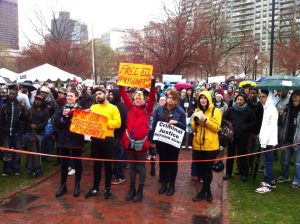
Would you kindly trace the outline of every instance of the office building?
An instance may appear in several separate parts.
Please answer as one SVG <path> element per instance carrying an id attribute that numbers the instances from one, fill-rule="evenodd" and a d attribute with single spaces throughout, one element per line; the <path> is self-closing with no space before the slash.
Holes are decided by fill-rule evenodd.
<path id="1" fill-rule="evenodd" d="M 0 44 L 4 46 L 5 48 L 17 50 L 19 49 L 19 37 L 18 16 L 18 0 L 0 0 Z"/>

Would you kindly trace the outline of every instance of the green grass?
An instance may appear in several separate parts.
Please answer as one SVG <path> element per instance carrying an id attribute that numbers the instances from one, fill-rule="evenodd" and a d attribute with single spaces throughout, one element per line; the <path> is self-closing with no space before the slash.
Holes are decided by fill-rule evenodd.
<path id="1" fill-rule="evenodd" d="M 43 162 L 42 167 L 42 171 L 43 171 L 42 175 L 41 175 L 37 177 L 28 176 L 25 167 L 26 155 L 23 154 L 21 157 L 21 174 L 18 176 L 10 175 L 6 177 L 4 177 L 0 176 L 0 198 L 11 191 L 17 190 L 22 188 L 34 181 L 43 177 L 56 169 L 60 169 L 60 166 L 54 166 L 53 164 L 55 163 L 56 159 L 57 158 L 51 157 L 51 162 Z M 89 151 L 90 143 L 86 144 L 84 149 L 83 151 L 83 155 L 86 156 Z M 0 161 L 0 168 L 2 174 L 2 169 L 3 165 L 2 161 Z"/>
<path id="2" fill-rule="evenodd" d="M 240 180 L 238 176 L 231 178 L 228 185 L 229 196 L 228 194 L 229 202 L 229 223 L 234 224 L 243 224 L 258 223 L 262 224 L 273 223 L 279 224 L 284 223 L 284 224 L 293 223 L 300 223 L 300 189 L 293 189 L 289 188 L 289 183 L 285 183 L 277 184 L 277 188 L 272 190 L 273 191 L 263 194 L 259 194 L 254 192 L 263 178 L 263 174 L 259 173 L 256 179 L 256 183 L 252 185 L 252 175 L 246 183 Z M 274 168 L 276 176 L 278 177 L 280 173 L 280 169 L 279 160 L 275 164 Z M 294 170 L 293 164 L 290 168 L 292 178 Z"/>

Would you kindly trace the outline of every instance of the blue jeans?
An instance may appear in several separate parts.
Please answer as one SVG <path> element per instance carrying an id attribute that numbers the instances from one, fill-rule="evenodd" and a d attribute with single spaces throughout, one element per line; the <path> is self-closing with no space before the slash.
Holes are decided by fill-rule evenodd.
<path id="1" fill-rule="evenodd" d="M 121 145 L 119 140 L 118 139 L 114 139 L 113 154 L 113 159 L 118 160 L 122 159 L 121 157 L 124 150 L 123 146 Z M 113 162 L 113 174 L 115 178 L 120 179 L 124 179 L 125 177 L 124 173 L 123 172 L 123 167 L 122 162 Z"/>
<path id="2" fill-rule="evenodd" d="M 296 183 L 300 184 L 300 145 L 297 145 L 296 148 L 290 147 L 283 150 L 282 149 L 281 158 L 281 176 L 288 178 L 289 176 L 289 171 L 290 161 L 293 154 L 295 154 L 295 173 L 293 182 Z"/>
<path id="3" fill-rule="evenodd" d="M 16 153 L 4 152 L 4 154 L 9 153 L 11 154 L 11 159 L 8 161 L 3 161 L 3 173 L 5 173 L 7 174 L 11 172 L 16 173 L 20 173 L 21 169 L 21 155 L 20 153 Z M 8 148 L 19 149 L 19 150 L 22 149 L 21 144 L 21 135 L 12 135 L 12 136 L 4 134 L 4 147 Z"/>
<path id="4" fill-rule="evenodd" d="M 272 183 L 274 180 L 275 179 L 273 169 L 274 155 L 274 151 L 270 151 L 272 152 L 268 152 L 261 154 L 263 155 L 264 165 L 264 182 L 269 183 L 267 184 L 272 184 Z M 270 150 L 274 148 L 273 146 L 268 146 L 264 149 L 261 150 L 263 151 Z"/>
<path id="5" fill-rule="evenodd" d="M 52 154 L 52 135 L 48 135 L 44 134 L 42 135 L 41 146 L 41 152 L 47 154 Z"/>

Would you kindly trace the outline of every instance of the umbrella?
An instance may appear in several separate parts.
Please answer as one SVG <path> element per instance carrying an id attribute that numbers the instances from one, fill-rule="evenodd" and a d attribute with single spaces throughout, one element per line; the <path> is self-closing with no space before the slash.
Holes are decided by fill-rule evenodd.
<path id="1" fill-rule="evenodd" d="M 265 80 L 261 81 L 256 87 L 260 89 L 273 90 L 299 90 L 300 88 L 300 77 L 288 76 L 272 76 L 270 77 L 266 77 Z"/>
<path id="2" fill-rule="evenodd" d="M 36 89 L 36 88 L 32 83 L 28 82 L 24 81 L 26 82 L 22 82 L 18 83 L 19 86 L 23 86 L 23 87 L 28 89 L 29 92 L 31 92 L 38 89 Z"/>
<path id="3" fill-rule="evenodd" d="M 177 90 L 180 89 L 186 89 L 190 88 L 193 89 L 194 87 L 192 84 L 188 83 L 179 82 L 174 85 L 174 86 Z"/>
<path id="4" fill-rule="evenodd" d="M 255 81 L 247 80 L 245 81 L 243 81 L 239 83 L 239 87 L 244 87 L 242 86 L 249 85 L 255 87 L 256 85 Z"/>

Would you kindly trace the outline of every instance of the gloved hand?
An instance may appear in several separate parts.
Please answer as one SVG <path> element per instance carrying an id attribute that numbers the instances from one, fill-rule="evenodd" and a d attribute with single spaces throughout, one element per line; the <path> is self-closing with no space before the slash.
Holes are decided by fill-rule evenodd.
<path id="1" fill-rule="evenodd" d="M 199 117 L 195 116 L 193 119 L 194 119 L 195 125 L 199 125 L 199 120 L 200 122 Z"/>

